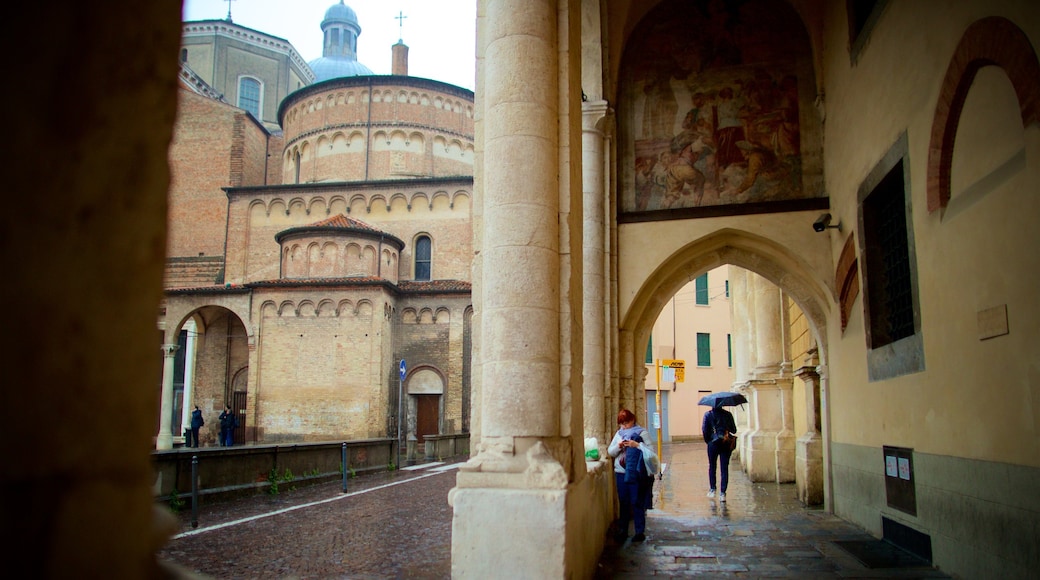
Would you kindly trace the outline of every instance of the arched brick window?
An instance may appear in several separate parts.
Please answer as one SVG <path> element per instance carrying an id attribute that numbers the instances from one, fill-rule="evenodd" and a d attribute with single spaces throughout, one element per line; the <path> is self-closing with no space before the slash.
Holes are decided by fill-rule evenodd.
<path id="1" fill-rule="evenodd" d="M 1020 104 L 1023 126 L 1028 126 L 1040 120 L 1040 63 L 1027 36 L 1013 23 L 1002 17 L 987 17 L 972 24 L 965 32 L 955 51 L 947 70 L 936 108 L 929 150 L 927 186 L 927 203 L 929 212 L 945 208 L 951 197 L 951 164 L 957 127 L 967 95 L 977 72 L 983 67 L 994 65 L 1002 68 L 1012 83 Z"/>

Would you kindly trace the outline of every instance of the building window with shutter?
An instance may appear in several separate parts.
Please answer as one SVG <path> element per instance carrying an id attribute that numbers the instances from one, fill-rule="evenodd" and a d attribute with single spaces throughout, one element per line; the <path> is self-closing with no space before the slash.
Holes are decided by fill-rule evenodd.
<path id="1" fill-rule="evenodd" d="M 708 280 L 708 274 L 705 273 L 695 279 L 695 303 L 698 305 L 709 305 Z"/>
<path id="2" fill-rule="evenodd" d="M 696 333 L 697 367 L 707 367 L 711 366 L 710 337 L 710 333 Z"/>

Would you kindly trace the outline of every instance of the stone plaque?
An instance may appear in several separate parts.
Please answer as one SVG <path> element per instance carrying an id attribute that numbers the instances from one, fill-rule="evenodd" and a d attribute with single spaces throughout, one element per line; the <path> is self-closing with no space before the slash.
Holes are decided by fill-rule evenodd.
<path id="1" fill-rule="evenodd" d="M 1005 335 L 1009 333 L 1007 313 L 1007 304 L 979 311 L 977 316 L 979 336 L 979 340 L 984 340 L 995 337 Z"/>

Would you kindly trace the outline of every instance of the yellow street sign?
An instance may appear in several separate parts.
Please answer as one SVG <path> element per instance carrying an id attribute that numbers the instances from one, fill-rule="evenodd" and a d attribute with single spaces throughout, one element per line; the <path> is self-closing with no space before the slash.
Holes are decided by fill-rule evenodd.
<path id="1" fill-rule="evenodd" d="M 682 359 L 665 359 L 661 361 L 662 364 L 662 368 L 667 368 L 674 369 L 675 382 L 684 382 L 685 366 L 685 361 Z"/>

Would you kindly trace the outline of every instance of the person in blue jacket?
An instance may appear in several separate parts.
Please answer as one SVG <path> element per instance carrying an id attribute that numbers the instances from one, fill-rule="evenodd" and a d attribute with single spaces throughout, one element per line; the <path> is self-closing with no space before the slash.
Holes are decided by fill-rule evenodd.
<path id="1" fill-rule="evenodd" d="M 188 447 L 199 448 L 199 430 L 204 424 L 204 420 L 200 408 L 196 405 L 191 414 Z"/>
<path id="2" fill-rule="evenodd" d="M 225 409 L 219 417 L 221 429 L 220 438 L 220 445 L 229 447 L 233 445 L 233 436 L 234 430 L 237 425 L 237 419 L 234 412 L 229 405 L 225 405 Z"/>
<path id="3" fill-rule="evenodd" d="M 733 449 L 726 436 L 727 432 L 732 438 L 736 437 L 737 430 L 733 416 L 730 412 L 724 409 L 720 404 L 716 404 L 712 409 L 705 413 L 702 423 L 702 433 L 704 441 L 708 444 L 707 449 L 709 464 L 709 481 L 710 489 L 706 497 L 712 498 L 716 497 L 716 465 L 721 462 L 721 487 L 719 497 L 720 502 L 726 502 L 726 492 L 728 487 L 729 471 L 729 463 Z"/>

